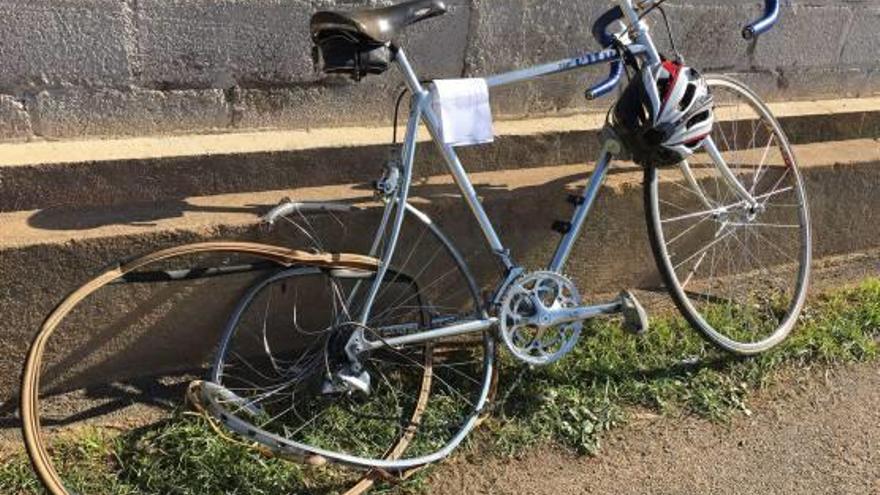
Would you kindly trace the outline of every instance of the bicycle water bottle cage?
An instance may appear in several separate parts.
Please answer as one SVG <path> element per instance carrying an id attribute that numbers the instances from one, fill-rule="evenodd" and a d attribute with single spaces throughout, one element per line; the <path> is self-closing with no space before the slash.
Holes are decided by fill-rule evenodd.
<path id="1" fill-rule="evenodd" d="M 314 53 L 316 63 L 321 62 L 323 72 L 330 74 L 343 74 L 351 76 L 356 81 L 368 74 L 381 74 L 387 70 L 392 58 L 390 46 L 395 37 L 404 27 L 445 13 L 447 8 L 442 0 L 412 0 L 398 4 L 381 8 L 363 9 L 350 12 L 321 11 L 311 17 L 311 34 L 317 48 Z"/>

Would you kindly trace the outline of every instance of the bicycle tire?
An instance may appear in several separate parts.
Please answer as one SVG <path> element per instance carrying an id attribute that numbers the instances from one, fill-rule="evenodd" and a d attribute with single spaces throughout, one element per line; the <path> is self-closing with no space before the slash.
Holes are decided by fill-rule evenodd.
<path id="1" fill-rule="evenodd" d="M 151 263 L 187 255 L 206 253 L 239 253 L 265 260 L 281 266 L 291 266 L 295 264 L 304 264 L 312 266 L 354 269 L 375 269 L 379 261 L 367 256 L 347 254 L 318 254 L 277 246 L 246 242 L 205 242 L 178 246 L 157 251 L 108 269 L 73 291 L 48 315 L 31 344 L 22 370 L 20 405 L 24 443 L 35 472 L 48 491 L 53 495 L 70 495 L 54 464 L 48 448 L 43 437 L 40 416 L 40 374 L 43 356 L 48 341 L 63 320 L 80 302 L 99 289 Z"/>
<path id="2" fill-rule="evenodd" d="M 645 209 L 649 238 L 653 254 L 664 283 L 677 307 L 689 323 L 709 341 L 722 350 L 739 355 L 751 355 L 767 351 L 783 341 L 795 325 L 805 302 L 809 283 L 812 243 L 809 210 L 803 183 L 794 153 L 783 130 L 768 108 L 753 91 L 735 79 L 720 75 L 707 75 L 706 81 L 716 94 L 722 89 L 730 91 L 743 99 L 756 116 L 755 120 L 761 123 L 770 137 L 761 157 L 759 166 L 737 170 L 739 179 L 745 180 L 750 169 L 754 171 L 751 188 L 756 189 L 769 173 L 770 165 L 766 166 L 762 176 L 762 166 L 769 152 L 778 148 L 781 164 L 776 171 L 781 176 L 765 195 L 764 203 L 768 203 L 770 198 L 779 197 L 779 181 L 789 177 L 795 202 L 785 207 L 796 207 L 798 250 L 796 275 L 788 273 L 778 278 L 793 278 L 794 282 L 784 317 L 776 324 L 771 323 L 775 315 L 770 308 L 776 301 L 767 300 L 767 307 L 762 310 L 768 315 L 767 325 L 775 326 L 769 335 L 757 337 L 753 340 L 745 340 L 750 329 L 736 330 L 733 324 L 724 321 L 728 316 L 719 313 L 712 323 L 707 315 L 716 311 L 716 307 L 731 299 L 688 290 L 684 288 L 700 268 L 691 267 L 690 276 L 676 271 L 677 267 L 686 266 L 691 260 L 674 260 L 669 246 L 684 236 L 695 236 L 695 231 L 706 228 L 692 225 L 675 234 L 664 232 L 663 224 L 691 215 L 691 221 L 704 222 L 705 218 L 694 213 L 679 214 L 675 217 L 661 218 L 663 209 L 688 210 L 680 204 L 688 204 L 683 200 L 674 201 L 660 199 L 662 169 L 655 167 L 646 167 L 644 173 L 644 189 Z M 728 152 L 742 153 L 746 161 L 757 155 L 752 148 L 739 150 L 736 145 L 741 129 L 737 130 L 734 118 L 733 124 L 717 123 L 712 133 L 722 133 L 726 130 L 733 130 L 734 145 L 728 144 Z M 760 281 L 761 272 L 769 274 L 781 268 L 764 266 L 743 274 L 743 284 L 747 284 L 747 276 Z M 672 183 L 684 189 L 690 186 L 691 201 L 696 202 L 695 186 L 688 182 L 672 180 Z M 723 241 L 717 240 L 717 230 L 710 248 L 714 262 L 716 246 L 732 236 L 725 231 Z M 740 308 L 734 310 L 729 303 L 730 319 L 736 315 L 757 313 Z M 760 128 L 755 123 L 750 143 L 753 147 L 758 141 L 755 135 Z M 710 250 L 705 250 L 695 259 L 693 265 L 699 265 Z M 749 251 L 747 238 L 745 243 L 733 235 L 734 241 L 742 245 L 743 251 Z M 760 327 L 759 322 L 748 320 L 748 326 Z M 747 253 L 745 257 L 750 257 L 760 263 L 760 257 Z M 721 286 L 724 278 L 719 274 L 716 286 Z M 766 238 L 761 232 L 752 235 L 756 238 Z M 716 192 L 721 190 L 724 197 L 723 186 L 719 187 L 716 180 Z M 755 297 L 742 289 L 743 296 Z M 768 223 L 763 225 L 752 223 L 763 227 L 777 225 Z M 682 192 L 675 199 L 687 196 Z M 705 301 L 701 302 L 699 296 L 704 296 Z M 775 275 L 765 275 L 768 280 Z M 748 229 L 747 223 L 743 222 L 744 228 Z M 770 146 L 775 139 L 776 146 Z M 710 300 L 710 295 L 718 300 Z"/>

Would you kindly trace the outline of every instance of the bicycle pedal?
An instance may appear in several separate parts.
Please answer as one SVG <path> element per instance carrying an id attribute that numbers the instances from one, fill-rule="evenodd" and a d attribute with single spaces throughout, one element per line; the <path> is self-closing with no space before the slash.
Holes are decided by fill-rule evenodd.
<path id="1" fill-rule="evenodd" d="M 621 311 L 624 319 L 623 324 L 624 330 L 634 335 L 642 335 L 647 332 L 649 328 L 648 315 L 644 308 L 632 292 L 628 290 L 623 290 L 620 295 Z"/>

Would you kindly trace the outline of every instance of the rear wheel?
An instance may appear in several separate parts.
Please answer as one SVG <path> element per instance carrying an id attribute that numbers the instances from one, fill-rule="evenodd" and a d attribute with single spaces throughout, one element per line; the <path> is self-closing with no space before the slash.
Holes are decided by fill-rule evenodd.
<path id="1" fill-rule="evenodd" d="M 436 226 L 411 208 L 391 267 L 381 284 L 366 325 L 357 323 L 367 291 L 375 279 L 375 271 L 332 270 L 304 267 L 281 270 L 252 286 L 233 312 L 224 333 L 210 378 L 202 394 L 212 412 L 229 428 L 278 452 L 314 463 L 333 461 L 364 468 L 404 469 L 417 466 L 458 444 L 473 426 L 488 397 L 493 373 L 493 342 L 488 333 L 402 348 L 380 347 L 362 360 L 363 369 L 353 370 L 344 348 L 352 332 L 362 328 L 367 338 L 374 341 L 481 318 L 480 296 L 462 258 Z"/>
<path id="2" fill-rule="evenodd" d="M 21 408 L 24 442 L 37 475 L 52 495 L 75 493 L 297 493 L 340 490 L 363 476 L 361 472 L 283 468 L 278 461 L 261 457 L 266 450 L 249 439 L 226 435 L 203 417 L 182 410 L 180 405 L 189 384 L 210 374 L 212 354 L 233 309 L 236 332 L 225 356 L 237 349 L 264 349 L 247 331 L 264 332 L 255 322 L 269 303 L 296 300 L 312 288 L 338 287 L 349 294 L 352 285 L 372 278 L 378 260 L 363 256 L 325 253 L 363 251 L 364 231 L 376 223 L 368 211 L 345 213 L 352 209 L 325 205 L 280 222 L 272 235 L 284 237 L 288 245 L 314 247 L 306 252 L 280 246 L 245 242 L 218 242 L 176 246 L 113 266 L 72 292 L 48 316 L 29 350 L 22 375 Z M 381 348 L 367 364 L 375 368 L 372 400 L 358 402 L 356 396 L 322 396 L 346 406 L 334 412 L 347 421 L 308 434 L 324 442 L 336 441 L 383 459 L 398 459 L 406 448 L 411 457 L 423 457 L 459 440 L 471 429 L 489 396 L 489 384 L 494 376 L 493 343 L 486 333 L 471 338 L 412 348 L 399 353 Z M 418 221 L 398 250 L 409 275 L 392 271 L 386 278 L 388 288 L 377 299 L 384 309 L 375 313 L 371 325 L 388 329 L 380 320 L 417 322 L 396 332 L 415 331 L 459 315 L 480 314 L 475 288 L 462 260 L 432 225 Z M 297 365 L 276 337 L 309 329 L 323 307 L 298 304 L 270 311 L 265 333 L 271 356 L 259 362 L 247 359 L 260 380 L 291 376 Z M 304 406 L 324 407 L 318 397 L 300 401 L 290 388 L 277 388 L 276 402 L 262 409 L 267 412 L 296 401 L 300 415 Z M 355 489 L 364 490 L 373 477 L 359 481 Z M 312 299 L 326 297 L 326 292 L 313 291 Z M 274 443 L 271 450 L 284 453 L 284 446 Z M 406 302 L 415 293 L 422 295 L 417 302 Z M 365 409 L 372 404 L 376 413 L 372 418 Z M 294 345 L 306 341 L 289 338 Z M 246 373 L 232 372 L 247 380 Z"/>
<path id="3" fill-rule="evenodd" d="M 655 258 L 668 290 L 686 319 L 709 340 L 724 350 L 738 354 L 755 354 L 769 349 L 780 343 L 793 328 L 806 298 L 811 259 L 811 233 L 806 193 L 794 154 L 782 129 L 769 110 L 752 91 L 736 80 L 723 76 L 706 76 L 715 101 L 716 122 L 711 137 L 739 183 L 758 200 L 758 208 L 749 208 L 718 170 L 707 153 L 697 153 L 688 160 L 688 167 L 646 168 L 646 211 L 650 238 Z"/>

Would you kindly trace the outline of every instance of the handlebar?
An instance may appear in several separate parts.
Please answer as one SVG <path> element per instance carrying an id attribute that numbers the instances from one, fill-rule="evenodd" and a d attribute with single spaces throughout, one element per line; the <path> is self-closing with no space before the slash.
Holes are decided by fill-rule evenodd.
<path id="1" fill-rule="evenodd" d="M 617 6 L 607 11 L 595 21 L 592 27 L 592 35 L 602 47 L 610 47 L 615 41 L 613 36 L 607 33 L 607 29 L 610 24 L 624 17 L 624 14 L 620 6 Z M 611 62 L 609 76 L 603 81 L 598 83 L 586 90 L 585 95 L 588 100 L 592 100 L 610 93 L 618 84 L 624 72 L 624 65 L 621 58 Z"/>
<path id="2" fill-rule="evenodd" d="M 743 39 L 750 40 L 767 31 L 773 27 L 778 20 L 780 7 L 780 3 L 779 0 L 765 0 L 765 9 L 764 16 L 760 19 L 750 24 L 743 28 L 742 33 Z"/>
<path id="3" fill-rule="evenodd" d="M 780 0 L 765 0 L 765 10 L 762 18 L 745 26 L 742 31 L 743 39 L 750 40 L 768 31 L 775 25 L 779 18 L 780 6 Z M 614 22 L 624 18 L 624 12 L 619 5 L 607 11 L 596 20 L 592 27 L 592 34 L 596 41 L 604 48 L 612 46 L 616 39 L 606 29 Z M 609 75 L 605 80 L 589 88 L 586 92 L 586 98 L 590 100 L 595 99 L 611 92 L 618 84 L 624 72 L 624 64 L 622 59 L 618 58 L 611 63 Z"/>
<path id="4" fill-rule="evenodd" d="M 594 38 L 603 48 L 610 46 L 614 41 L 614 37 L 607 33 L 607 29 L 610 24 L 624 17 L 624 14 L 619 4 L 611 9 L 602 14 L 594 23 L 591 31 Z"/>
<path id="5" fill-rule="evenodd" d="M 588 100 L 592 100 L 610 93 L 619 84 L 624 72 L 624 63 L 620 58 L 610 63 L 610 72 L 608 77 L 603 81 L 593 86 L 586 90 L 585 95 Z"/>

